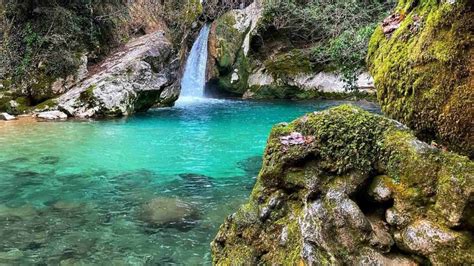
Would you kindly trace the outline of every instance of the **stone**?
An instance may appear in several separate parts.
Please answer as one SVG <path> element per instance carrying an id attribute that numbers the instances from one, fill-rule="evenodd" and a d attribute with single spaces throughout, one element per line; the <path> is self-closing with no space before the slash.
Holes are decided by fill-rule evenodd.
<path id="1" fill-rule="evenodd" d="M 3 261 L 13 261 L 21 259 L 23 257 L 23 253 L 21 250 L 17 249 L 13 249 L 7 252 L 0 252 L 0 262 Z"/>
<path id="2" fill-rule="evenodd" d="M 437 226 L 434 226 L 431 222 L 424 220 L 420 220 L 413 223 L 406 227 L 403 231 L 401 235 L 401 240 L 409 251 L 416 252 L 425 255 L 432 253 L 441 245 L 445 245 L 449 243 L 454 241 L 456 237 L 455 234 L 451 233 L 446 230 L 443 230 Z"/>
<path id="3" fill-rule="evenodd" d="M 35 208 L 29 205 L 25 205 L 18 207 L 13 208 L 3 205 L 0 204 L 0 217 L 5 218 L 14 218 L 14 217 L 22 219 L 26 219 L 34 217 L 38 214 Z"/>
<path id="4" fill-rule="evenodd" d="M 368 192 L 370 196 L 372 196 L 375 201 L 380 202 L 385 202 L 391 199 L 392 192 L 391 191 L 389 186 L 388 185 L 391 181 L 390 177 L 386 176 L 378 176 L 376 177 L 375 177 L 370 186 Z"/>
<path id="5" fill-rule="evenodd" d="M 415 134 L 423 140 L 429 143 L 433 140 L 453 151 L 461 153 L 472 158 L 474 157 L 474 131 L 472 125 L 474 110 L 474 92 L 472 82 L 472 63 L 471 56 L 474 52 L 474 46 L 465 43 L 472 43 L 472 18 L 474 14 L 472 7 L 472 1 L 464 0 L 451 4 L 447 1 L 440 1 L 426 6 L 425 1 L 410 1 L 399 2 L 396 13 L 389 16 L 375 31 L 369 44 L 367 64 L 376 86 L 378 99 L 384 114 L 405 124 L 414 130 Z"/>
<path id="6" fill-rule="evenodd" d="M 195 207 L 188 203 L 182 200 L 174 198 L 165 198 L 161 197 L 159 198 L 155 198 L 141 206 L 139 216 L 140 219 L 150 225 L 156 227 L 178 225 L 185 223 L 192 222 L 194 217 L 197 215 Z"/>
<path id="7" fill-rule="evenodd" d="M 10 121 L 15 120 L 16 120 L 16 117 L 11 115 L 7 113 L 0 113 L 0 120 Z"/>
<path id="8" fill-rule="evenodd" d="M 263 165 L 249 200 L 234 214 L 225 220 L 211 245 L 213 264 L 226 265 L 230 262 L 251 261 L 255 264 L 308 265 L 330 264 L 413 265 L 421 262 L 435 264 L 471 264 L 474 260 L 472 245 L 474 238 L 471 231 L 472 212 L 466 210 L 471 202 L 474 163 L 465 157 L 437 149 L 416 139 L 410 130 L 391 119 L 364 111 L 356 107 L 345 105 L 323 111 L 310 113 L 290 123 L 273 127 L 265 150 Z M 284 142 L 293 132 L 293 139 L 299 139 L 303 136 L 313 136 L 311 143 L 294 145 Z"/>
<path id="9" fill-rule="evenodd" d="M 68 118 L 68 116 L 64 113 L 60 111 L 48 111 L 44 112 L 41 112 L 34 115 L 37 118 L 47 120 L 63 120 Z"/>
<path id="10" fill-rule="evenodd" d="M 166 39 L 160 30 L 143 36 L 131 41 L 109 57 L 92 71 L 79 83 L 58 99 L 58 109 L 70 116 L 82 118 L 110 116 L 123 116 L 138 112 L 145 111 L 154 106 L 161 105 L 171 105 L 178 97 L 178 87 L 176 86 L 179 63 L 174 53 L 171 43 Z"/>
<path id="11" fill-rule="evenodd" d="M 252 156 L 237 163 L 237 167 L 245 171 L 246 175 L 250 177 L 256 177 L 262 165 L 262 157 L 260 156 Z"/>

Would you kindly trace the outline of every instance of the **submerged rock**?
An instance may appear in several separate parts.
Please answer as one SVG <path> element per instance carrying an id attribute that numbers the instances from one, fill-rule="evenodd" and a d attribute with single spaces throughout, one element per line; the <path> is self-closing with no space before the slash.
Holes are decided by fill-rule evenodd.
<path id="1" fill-rule="evenodd" d="M 172 226 L 179 227 L 185 225 L 189 225 L 195 222 L 195 219 L 197 215 L 196 208 L 191 204 L 179 199 L 173 198 L 161 198 L 155 198 L 148 202 L 142 205 L 139 211 L 139 216 L 140 220 L 144 221 L 149 225 L 153 227 L 161 227 Z"/>
<path id="2" fill-rule="evenodd" d="M 450 264 L 474 263 L 472 224 L 472 214 L 464 210 L 472 200 L 474 180 L 474 164 L 467 158 L 439 150 L 417 140 L 410 131 L 397 122 L 352 106 L 341 106 L 324 111 L 310 114 L 287 125 L 276 125 L 271 132 L 265 152 L 263 166 L 248 203 L 226 219 L 211 245 L 214 263 L 219 265 L 238 264 L 281 264 L 285 265 L 304 264 L 390 264 L 413 265 L 419 263 Z M 289 136 L 295 131 L 305 137 L 312 137 L 313 142 L 291 145 L 282 141 L 282 137 Z"/>
<path id="3" fill-rule="evenodd" d="M 71 116 L 85 118 L 85 117 L 118 116 L 128 115 L 135 112 L 145 111 L 156 105 L 166 103 L 170 104 L 179 97 L 176 85 L 175 87 L 177 69 L 179 64 L 175 57 L 171 43 L 165 38 L 163 32 L 159 31 L 154 33 L 148 34 L 130 42 L 124 47 L 106 60 L 89 76 L 78 85 L 59 98 L 58 108 Z M 163 95 L 166 90 L 166 97 Z"/>
<path id="4" fill-rule="evenodd" d="M 11 219 L 13 218 L 28 219 L 35 217 L 38 213 L 36 209 L 32 206 L 30 205 L 26 205 L 18 207 L 9 207 L 4 205 L 0 205 L 0 218 Z"/>
<path id="5" fill-rule="evenodd" d="M 44 156 L 40 158 L 40 163 L 43 164 L 51 165 L 55 165 L 60 161 L 60 157 L 54 156 Z"/>
<path id="6" fill-rule="evenodd" d="M 17 249 L 12 249 L 12 250 L 5 252 L 0 252 L 0 262 L 4 262 L 5 263 L 21 259 L 23 256 L 24 255 L 22 251 Z"/>
<path id="7" fill-rule="evenodd" d="M 252 177 L 256 177 L 258 174 L 262 165 L 262 157 L 260 156 L 254 156 L 238 162 L 237 165 L 240 169 L 244 170 L 247 176 Z"/>
<path id="8" fill-rule="evenodd" d="M 213 181 L 212 183 L 212 178 L 204 175 L 190 173 L 188 174 L 181 174 L 179 175 L 185 182 L 184 186 L 188 189 L 193 190 L 198 190 L 198 191 L 206 188 L 210 188 L 214 186 Z"/>

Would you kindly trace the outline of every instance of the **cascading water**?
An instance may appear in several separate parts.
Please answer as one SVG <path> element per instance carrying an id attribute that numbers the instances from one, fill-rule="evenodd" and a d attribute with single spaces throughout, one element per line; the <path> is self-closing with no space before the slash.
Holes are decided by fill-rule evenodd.
<path id="1" fill-rule="evenodd" d="M 185 70 L 181 83 L 181 93 L 179 101 L 186 99 L 204 98 L 204 90 L 206 78 L 206 70 L 208 50 L 208 39 L 210 27 L 207 23 L 201 30 L 198 37 L 194 43 L 192 47 L 191 51 L 186 63 Z"/>

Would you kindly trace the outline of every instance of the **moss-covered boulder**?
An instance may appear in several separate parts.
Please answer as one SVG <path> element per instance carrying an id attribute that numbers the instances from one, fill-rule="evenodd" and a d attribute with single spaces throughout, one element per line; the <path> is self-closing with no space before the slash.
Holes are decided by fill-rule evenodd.
<path id="1" fill-rule="evenodd" d="M 226 219 L 212 243 L 213 262 L 218 265 L 262 264 L 302 265 L 307 264 L 404 264 L 423 263 L 446 264 L 470 264 L 474 262 L 473 220 L 472 209 L 474 181 L 474 163 L 465 157 L 440 150 L 416 139 L 408 128 L 393 120 L 367 112 L 355 107 L 345 105 L 321 112 L 311 113 L 288 124 L 277 125 L 273 129 L 268 140 L 262 168 L 248 203 Z"/>
<path id="2" fill-rule="evenodd" d="M 368 63 L 377 88 L 379 101 L 384 112 L 391 117 L 405 123 L 416 131 L 417 136 L 426 140 L 435 140 L 447 145 L 452 149 L 468 155 L 472 158 L 474 154 L 474 132 L 472 128 L 474 109 L 474 94 L 472 73 L 473 69 L 474 41 L 473 29 L 474 25 L 474 3 L 469 0 L 444 1 L 414 0 L 400 1 L 395 14 L 385 20 L 382 26 L 377 29 L 372 37 L 369 47 Z"/>
<path id="3" fill-rule="evenodd" d="M 250 38 L 249 34 L 255 27 L 260 15 L 260 8 L 257 3 L 253 3 L 244 10 L 235 9 L 227 12 L 214 21 L 212 25 L 209 40 L 208 81 L 218 84 L 219 88 L 228 92 L 242 95 L 246 91 L 248 78 L 251 68 L 248 56 Z"/>

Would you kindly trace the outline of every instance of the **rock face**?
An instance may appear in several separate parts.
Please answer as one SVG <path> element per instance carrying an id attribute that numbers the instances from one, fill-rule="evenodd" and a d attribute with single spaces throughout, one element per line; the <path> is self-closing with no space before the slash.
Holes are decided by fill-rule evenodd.
<path id="1" fill-rule="evenodd" d="M 103 63 L 88 77 L 58 99 L 58 109 L 70 116 L 85 118 L 87 117 L 118 116 L 128 115 L 134 112 L 145 111 L 155 105 L 161 104 L 168 105 L 173 103 L 178 97 L 178 88 L 176 84 L 176 74 L 179 64 L 173 52 L 171 45 L 165 37 L 163 32 L 156 32 L 141 37 L 129 43 L 123 48 L 110 57 Z"/>
<path id="2" fill-rule="evenodd" d="M 259 32 L 259 25 L 265 24 L 263 13 L 265 2 L 261 1 L 255 1 L 244 9 L 237 9 L 229 11 L 218 18 L 212 25 L 209 43 L 208 79 L 212 88 L 217 86 L 219 90 L 224 90 L 229 93 L 255 99 L 269 99 L 276 98 L 287 99 L 332 98 L 337 94 L 341 96 L 350 93 L 345 89 L 348 85 L 339 74 L 320 71 L 313 71 L 307 55 L 302 53 L 298 50 L 287 52 L 282 51 L 294 49 L 290 45 L 279 39 L 278 32 L 268 33 Z M 364 73 L 358 77 L 357 85 L 362 92 L 373 94 L 374 90 L 372 77 L 368 73 Z M 256 51 L 261 48 L 252 47 L 252 41 L 258 43 L 255 39 L 265 42 L 265 51 Z M 262 40 L 262 35 L 269 39 Z"/>
<path id="3" fill-rule="evenodd" d="M 213 80 L 218 83 L 220 87 L 232 93 L 243 94 L 248 86 L 248 79 L 250 68 L 248 54 L 250 47 L 250 38 L 251 32 L 255 29 L 262 14 L 262 5 L 261 1 L 255 1 L 244 9 L 235 9 L 228 12 L 219 17 L 212 25 L 209 39 L 208 79 Z"/>
<path id="4" fill-rule="evenodd" d="M 411 1 L 401 1 L 395 14 L 386 19 L 373 35 L 369 47 L 368 60 L 370 71 L 374 78 L 378 97 L 384 113 L 406 124 L 415 130 L 417 135 L 422 139 L 439 141 L 454 150 L 466 154 L 472 158 L 474 154 L 474 132 L 471 127 L 474 116 L 473 64 L 474 46 L 474 37 L 472 31 L 474 27 L 474 13 L 473 2 L 468 0 L 446 1 Z"/>
<path id="5" fill-rule="evenodd" d="M 473 217 L 472 210 L 474 180 L 474 164 L 468 158 L 442 151 L 416 139 L 406 127 L 395 121 L 346 105 L 320 112 L 309 114 L 286 125 L 278 125 L 274 127 L 269 138 L 261 171 L 248 203 L 227 218 L 211 245 L 214 263 L 218 265 L 261 264 L 303 265 L 342 264 L 411 265 L 421 263 L 446 264 L 472 264 L 474 260 Z"/>
<path id="6" fill-rule="evenodd" d="M 248 81 L 249 89 L 244 93 L 244 98 L 262 99 L 275 98 L 286 98 L 299 99 L 316 98 L 322 96 L 330 99 L 332 93 L 334 97 L 339 94 L 351 94 L 345 89 L 347 85 L 338 74 L 328 72 L 308 73 L 296 73 L 283 78 L 266 73 L 267 71 L 264 67 L 250 74 Z M 357 80 L 357 85 L 360 92 L 371 94 L 375 93 L 372 77 L 367 73 L 362 73 Z"/>

